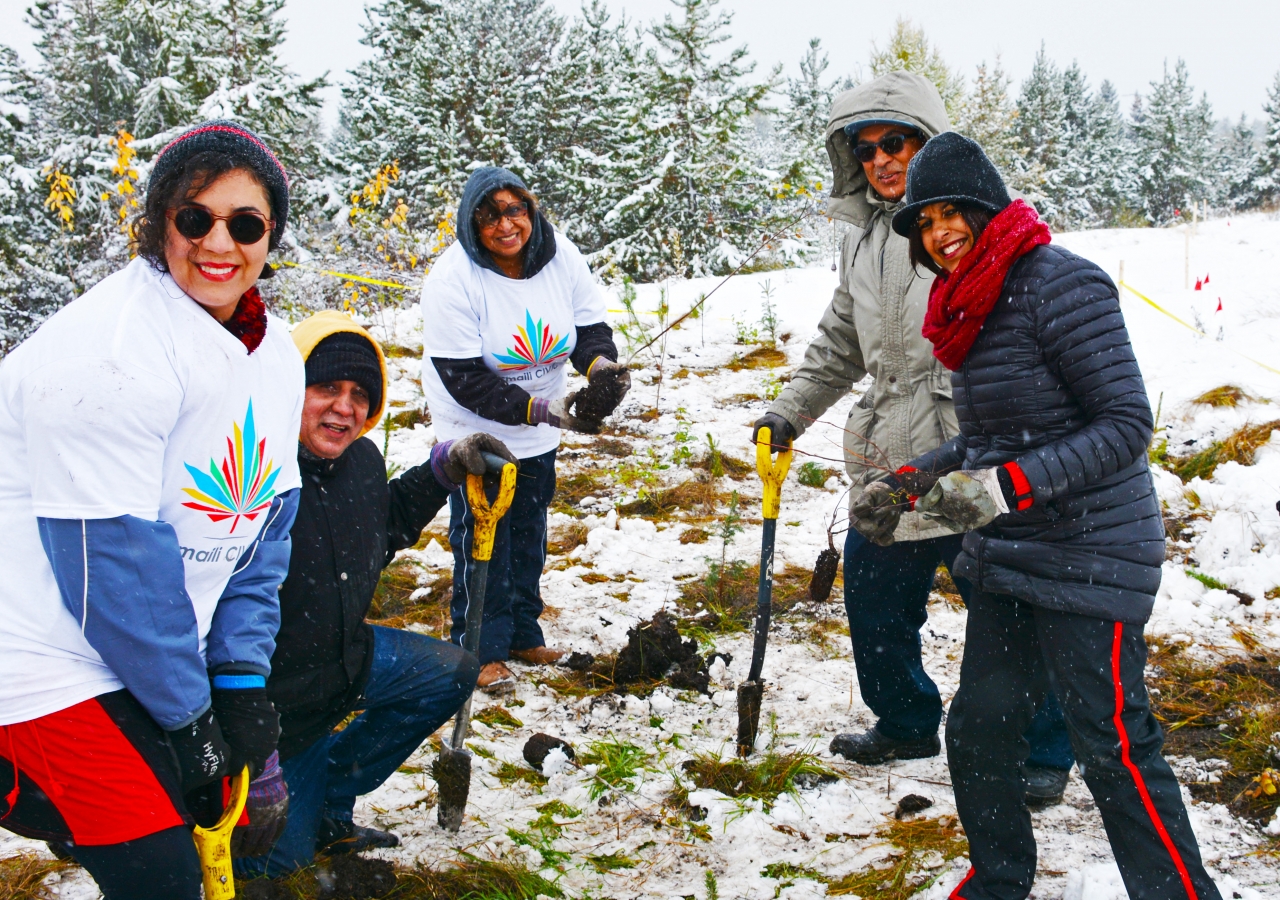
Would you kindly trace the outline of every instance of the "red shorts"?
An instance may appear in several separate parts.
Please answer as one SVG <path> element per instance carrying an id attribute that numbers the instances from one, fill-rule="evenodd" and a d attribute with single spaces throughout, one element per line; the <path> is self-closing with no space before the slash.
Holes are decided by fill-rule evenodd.
<path id="1" fill-rule="evenodd" d="M 178 774 L 163 732 L 127 690 L 109 693 L 33 720 L 0 727 L 0 826 L 26 837 L 92 846 L 107 845 L 133 840 L 192 821 L 183 804 Z"/>

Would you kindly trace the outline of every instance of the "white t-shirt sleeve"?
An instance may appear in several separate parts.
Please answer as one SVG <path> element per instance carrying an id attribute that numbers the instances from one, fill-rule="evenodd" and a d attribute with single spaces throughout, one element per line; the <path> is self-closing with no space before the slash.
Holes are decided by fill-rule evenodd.
<path id="1" fill-rule="evenodd" d="M 182 391 L 177 384 L 116 358 L 82 356 L 59 360 L 32 370 L 18 385 L 31 482 L 34 515 L 52 518 L 112 518 L 127 514 L 155 522 L 159 517 L 166 444 L 181 411 Z"/>
<path id="2" fill-rule="evenodd" d="M 574 282 L 572 300 L 575 327 L 605 322 L 607 309 L 604 294 L 591 271 L 585 259 L 574 246 L 571 251 L 574 263 Z M 568 238 L 557 233 L 556 237 L 561 247 L 569 243 Z"/>
<path id="3" fill-rule="evenodd" d="M 423 333 L 423 358 L 468 359 L 483 356 L 483 347 L 480 317 L 471 301 L 469 261 L 442 258 L 425 280 L 421 304 L 424 324 Z"/>

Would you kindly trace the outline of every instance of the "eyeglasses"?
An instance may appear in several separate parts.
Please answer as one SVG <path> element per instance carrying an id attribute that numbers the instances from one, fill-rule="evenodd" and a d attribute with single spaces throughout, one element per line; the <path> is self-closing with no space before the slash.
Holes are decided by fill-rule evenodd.
<path id="1" fill-rule="evenodd" d="M 908 135 L 899 133 L 884 136 L 879 142 L 859 141 L 853 146 L 853 154 L 860 163 L 868 163 L 874 160 L 878 150 L 883 150 L 888 156 L 895 156 L 902 151 L 907 140 L 917 136 L 913 134 Z"/>
<path id="2" fill-rule="evenodd" d="M 490 207 L 482 208 L 476 212 L 475 217 L 477 224 L 482 228 L 486 229 L 494 227 L 503 217 L 511 220 L 526 217 L 529 211 L 529 206 L 527 202 L 522 201 L 510 204 L 500 210 L 495 210 Z"/>
<path id="3" fill-rule="evenodd" d="M 244 211 L 227 216 L 215 215 L 202 207 L 196 206 L 189 206 L 168 211 L 168 216 L 173 220 L 176 230 L 184 237 L 190 240 L 197 240 L 206 236 L 212 229 L 216 221 L 224 221 L 230 236 L 237 244 L 250 245 L 257 243 L 274 224 L 272 220 L 267 219 L 259 213 Z"/>

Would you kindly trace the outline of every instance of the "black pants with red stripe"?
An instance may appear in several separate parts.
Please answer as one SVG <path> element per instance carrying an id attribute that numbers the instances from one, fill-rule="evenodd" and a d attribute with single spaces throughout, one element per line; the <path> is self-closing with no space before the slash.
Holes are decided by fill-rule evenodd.
<path id="1" fill-rule="evenodd" d="M 1138 900 L 1220 900 L 1220 894 L 1205 871 L 1174 774 L 1161 754 L 1163 734 L 1150 708 L 1143 674 L 1147 655 L 1142 627 L 1040 608 L 1011 597 L 975 592 L 969 602 L 966 640 L 959 690 L 951 705 L 946 728 L 948 759 L 958 812 L 968 838 L 973 871 L 951 896 L 965 900 L 1023 900 L 1030 892 L 1036 868 L 1036 847 L 1019 767 L 1030 751 L 1023 735 L 1035 711 L 1051 689 L 1060 701 L 1081 773 L 1099 809 L 1130 899 Z"/>

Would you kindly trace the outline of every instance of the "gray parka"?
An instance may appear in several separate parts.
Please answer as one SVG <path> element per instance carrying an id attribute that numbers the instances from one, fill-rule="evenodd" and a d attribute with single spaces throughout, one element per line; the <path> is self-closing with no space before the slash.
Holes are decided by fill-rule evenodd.
<path id="1" fill-rule="evenodd" d="M 839 286 L 819 324 L 819 335 L 808 347 L 803 362 L 770 410 L 788 420 L 799 435 L 869 372 L 874 382 L 846 419 L 844 442 L 846 466 L 855 483 L 851 504 L 863 486 L 952 438 L 959 430 L 953 405 L 950 373 L 933 356 L 931 343 L 922 336 L 922 324 L 934 275 L 926 270 L 913 270 L 908 257 L 908 241 L 892 231 L 889 223 L 898 204 L 884 201 L 870 185 L 843 128 L 850 124 L 900 123 L 912 126 L 929 138 L 950 128 L 938 90 L 922 76 L 896 71 L 841 94 L 834 102 L 825 138 L 833 169 L 833 186 L 827 214 L 853 225 L 842 242 Z M 903 517 L 895 533 L 896 540 L 920 540 L 950 534 L 911 512 Z"/>

